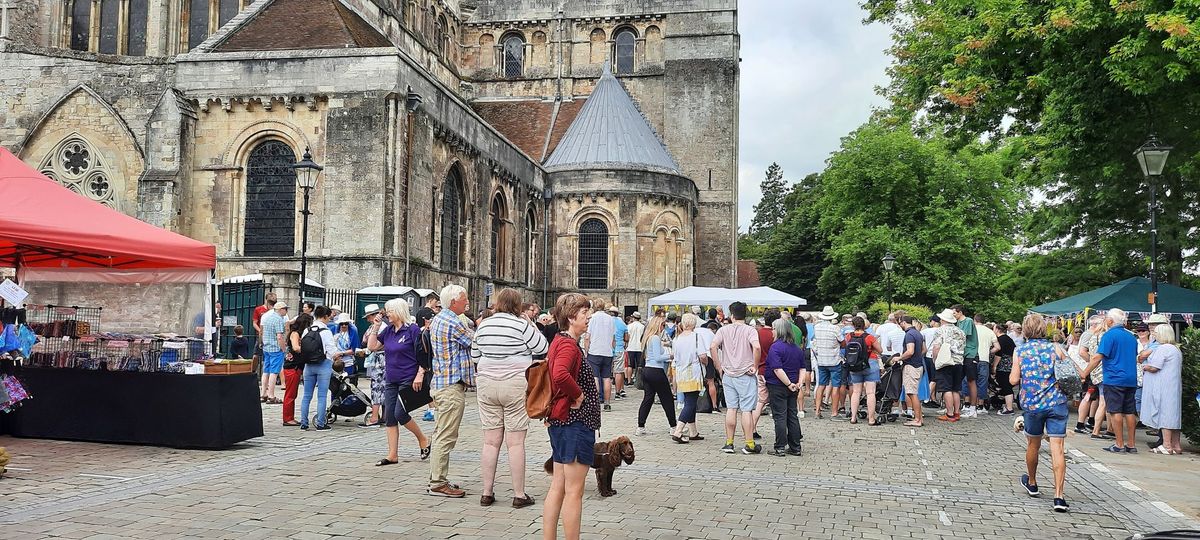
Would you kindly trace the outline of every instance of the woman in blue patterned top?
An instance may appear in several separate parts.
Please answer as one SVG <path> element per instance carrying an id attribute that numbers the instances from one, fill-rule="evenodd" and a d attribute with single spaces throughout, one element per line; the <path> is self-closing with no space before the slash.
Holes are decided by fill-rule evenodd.
<path id="1" fill-rule="evenodd" d="M 1021 392 L 1021 404 L 1024 411 L 1024 422 L 1027 439 L 1026 461 L 1027 474 L 1021 476 L 1021 482 L 1030 496 L 1035 498 L 1039 493 L 1036 477 L 1041 443 L 1044 435 L 1050 439 L 1055 488 L 1054 511 L 1065 512 L 1070 508 L 1063 496 L 1066 469 L 1064 442 L 1069 414 L 1066 396 L 1058 389 L 1055 373 L 1055 363 L 1067 358 L 1064 351 L 1047 339 L 1046 322 L 1041 315 L 1031 313 L 1025 317 L 1022 327 L 1026 342 L 1015 350 L 1010 381 L 1015 387 L 1019 382 Z"/>

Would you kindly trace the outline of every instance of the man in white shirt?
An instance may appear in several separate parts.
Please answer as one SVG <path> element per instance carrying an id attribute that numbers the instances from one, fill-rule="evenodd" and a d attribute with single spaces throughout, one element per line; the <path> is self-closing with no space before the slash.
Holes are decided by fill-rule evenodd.
<path id="1" fill-rule="evenodd" d="M 883 359 L 887 360 L 893 357 L 901 354 L 904 350 L 904 346 L 903 342 L 905 333 L 898 323 L 899 317 L 904 315 L 903 311 L 887 314 L 886 322 L 878 327 L 876 331 L 877 338 L 879 338 L 883 352 Z"/>
<path id="2" fill-rule="evenodd" d="M 594 299 L 593 304 L 594 312 L 589 321 L 587 334 L 584 338 L 583 348 L 586 353 L 586 360 L 591 367 L 597 379 L 597 388 L 604 388 L 600 396 L 604 411 L 611 411 L 613 375 L 612 371 L 615 340 L 615 325 L 612 317 L 605 312 L 607 304 L 603 299 Z"/>
<path id="3" fill-rule="evenodd" d="M 831 399 L 831 415 L 836 416 L 837 411 L 843 402 L 842 359 L 841 351 L 842 337 L 841 329 L 835 324 L 838 316 L 831 306 L 826 306 L 818 316 L 819 322 L 814 326 L 812 350 L 817 378 L 817 386 L 814 396 L 815 407 L 818 420 L 822 418 L 822 406 L 824 393 L 829 392 Z"/>
<path id="4" fill-rule="evenodd" d="M 635 311 L 631 316 L 630 321 L 627 326 L 628 344 L 626 348 L 626 354 L 627 360 L 625 369 L 626 379 L 632 384 L 634 380 L 633 377 L 637 369 L 642 364 L 643 351 L 642 340 L 646 326 L 641 321 L 641 313 Z"/>

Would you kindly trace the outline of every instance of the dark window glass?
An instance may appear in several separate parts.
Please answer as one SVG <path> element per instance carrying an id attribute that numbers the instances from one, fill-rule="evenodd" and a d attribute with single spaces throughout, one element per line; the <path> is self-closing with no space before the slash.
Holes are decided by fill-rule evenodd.
<path id="1" fill-rule="evenodd" d="M 148 10 L 148 0 L 129 0 L 129 22 L 127 54 L 137 56 L 145 55 L 146 49 L 146 41 Z"/>
<path id="2" fill-rule="evenodd" d="M 522 38 L 516 35 L 505 38 L 503 43 L 504 75 L 507 78 L 518 78 L 522 76 L 523 72 L 524 48 L 524 42 Z"/>
<path id="3" fill-rule="evenodd" d="M 76 50 L 85 51 L 89 50 L 90 30 L 90 14 L 91 0 L 76 0 L 73 5 L 72 10 L 72 17 L 70 43 L 70 48 Z"/>
<path id="4" fill-rule="evenodd" d="M 438 53 L 441 54 L 445 52 L 445 48 L 447 36 L 447 22 L 445 17 L 439 17 L 437 21 L 435 41 L 435 47 Z"/>
<path id="5" fill-rule="evenodd" d="M 634 70 L 634 58 L 635 44 L 636 40 L 633 32 L 629 30 L 623 30 L 617 34 L 616 41 L 616 68 L 617 74 L 631 74 Z"/>
<path id="6" fill-rule="evenodd" d="M 525 258 L 525 275 L 528 284 L 532 284 L 533 277 L 534 261 L 537 252 L 535 244 L 537 231 L 536 215 L 532 207 L 527 213 L 526 224 L 526 245 L 527 255 Z"/>
<path id="7" fill-rule="evenodd" d="M 501 196 L 497 195 L 492 202 L 490 215 L 491 233 L 491 273 L 493 277 L 499 277 L 501 265 L 499 260 L 505 255 L 504 244 L 504 222 L 505 216 L 504 204 Z"/>
<path id="8" fill-rule="evenodd" d="M 240 10 L 240 0 L 219 0 L 219 26 L 222 26 L 235 16 Z"/>
<path id="9" fill-rule="evenodd" d="M 443 189 L 443 197 L 441 213 L 441 255 L 442 267 L 446 269 L 458 269 L 459 265 L 462 240 L 461 235 L 461 221 L 464 217 L 464 205 L 461 181 L 461 176 L 456 167 L 452 168 L 446 179 Z"/>
<path id="10" fill-rule="evenodd" d="M 247 166 L 244 254 L 250 256 L 290 256 L 295 253 L 296 173 L 293 167 L 297 159 L 291 148 L 283 142 L 272 140 L 261 143 L 251 152 Z"/>
<path id="11" fill-rule="evenodd" d="M 579 230 L 579 251 L 578 255 L 579 267 L 579 279 L 578 288 L 587 290 L 607 289 L 608 265 L 608 250 L 609 242 L 607 226 L 600 219 L 591 218 L 582 223 Z"/>
<path id="12" fill-rule="evenodd" d="M 189 49 L 194 48 L 200 44 L 208 37 L 209 27 L 209 0 L 191 0 L 190 4 L 188 24 L 188 45 Z"/>
<path id="13" fill-rule="evenodd" d="M 120 6 L 120 0 L 102 0 L 100 7 L 100 29 L 99 52 L 107 54 L 115 54 L 119 51 L 117 49 L 118 37 L 118 25 Z"/>

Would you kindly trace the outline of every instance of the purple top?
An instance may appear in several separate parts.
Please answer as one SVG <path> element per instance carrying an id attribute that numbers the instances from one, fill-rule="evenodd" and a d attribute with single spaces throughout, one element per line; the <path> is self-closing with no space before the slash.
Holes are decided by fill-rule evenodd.
<path id="1" fill-rule="evenodd" d="M 764 378 L 767 385 L 784 385 L 774 372 L 775 369 L 782 369 L 792 383 L 799 383 L 799 371 L 809 369 L 807 350 L 801 348 L 796 345 L 778 339 L 771 346 L 767 354 Z"/>
<path id="2" fill-rule="evenodd" d="M 385 381 L 389 383 L 411 383 L 416 376 L 419 366 L 417 359 L 416 348 L 420 340 L 421 331 L 417 325 L 409 323 L 397 331 L 391 324 L 385 324 L 376 337 L 384 344 L 385 368 Z"/>

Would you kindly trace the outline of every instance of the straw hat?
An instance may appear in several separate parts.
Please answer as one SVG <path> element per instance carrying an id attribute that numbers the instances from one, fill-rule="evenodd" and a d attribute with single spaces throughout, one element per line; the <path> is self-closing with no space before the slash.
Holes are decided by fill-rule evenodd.
<path id="1" fill-rule="evenodd" d="M 833 320 L 837 319 L 838 315 L 831 306 L 825 306 L 824 308 L 818 316 L 820 319 L 827 320 Z"/>
<path id="2" fill-rule="evenodd" d="M 277 302 L 273 305 L 273 309 L 277 310 L 282 309 L 288 309 L 289 306 L 285 303 L 281 301 Z"/>
<path id="3" fill-rule="evenodd" d="M 1147 324 L 1168 324 L 1169 322 L 1167 316 L 1161 313 L 1157 313 L 1151 315 L 1146 321 Z"/>
<path id="4" fill-rule="evenodd" d="M 365 306 L 363 318 L 368 317 L 380 311 L 380 305 L 372 303 Z"/>
<path id="5" fill-rule="evenodd" d="M 341 313 L 335 320 L 335 324 L 339 325 L 342 324 L 353 324 L 352 318 L 349 314 L 345 313 Z"/>
<path id="6" fill-rule="evenodd" d="M 953 309 L 947 308 L 938 314 L 938 318 L 944 322 L 950 323 L 952 324 L 956 322 Z"/>

